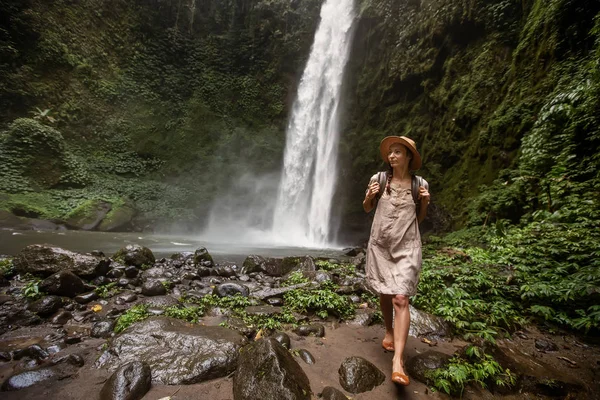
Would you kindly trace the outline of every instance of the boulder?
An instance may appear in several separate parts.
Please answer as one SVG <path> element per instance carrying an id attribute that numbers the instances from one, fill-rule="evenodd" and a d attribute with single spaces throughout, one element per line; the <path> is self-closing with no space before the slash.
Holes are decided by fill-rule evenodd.
<path id="1" fill-rule="evenodd" d="M 368 391 L 383 383 L 385 379 L 385 375 L 374 365 L 362 357 L 353 356 L 345 359 L 342 363 L 338 371 L 340 384 L 347 391 L 353 393 L 360 393 Z"/>
<path id="2" fill-rule="evenodd" d="M 56 376 L 52 369 L 48 368 L 38 369 L 38 370 L 22 372 L 14 375 L 5 381 L 2 385 L 2 391 L 14 391 L 26 388 L 53 378 Z"/>
<path id="3" fill-rule="evenodd" d="M 277 332 L 271 337 L 278 342 L 284 347 L 287 349 L 291 349 L 291 341 L 289 335 L 283 332 Z"/>
<path id="4" fill-rule="evenodd" d="M 90 336 L 97 338 L 108 338 L 112 335 L 115 325 L 116 321 L 101 321 L 95 322 L 92 326 Z"/>
<path id="5" fill-rule="evenodd" d="M 152 317 L 146 320 L 134 324 L 113 340 L 111 347 L 98 359 L 97 366 L 105 366 L 112 370 L 117 365 L 137 360 L 145 362 L 151 367 L 153 383 L 168 385 L 191 384 L 225 376 L 234 371 L 237 363 L 240 348 L 246 343 L 246 338 L 237 332 L 218 326 L 210 326 L 192 325 L 183 321 L 166 317 Z"/>
<path id="6" fill-rule="evenodd" d="M 441 318 L 417 309 L 411 305 L 409 306 L 410 312 L 410 322 L 409 335 L 415 337 L 421 337 L 425 336 L 437 338 L 447 336 L 451 333 L 451 328 L 449 324 Z"/>
<path id="7" fill-rule="evenodd" d="M 168 289 L 163 285 L 161 281 L 155 280 L 147 280 L 142 286 L 142 294 L 146 296 L 161 296 L 166 294 Z"/>
<path id="8" fill-rule="evenodd" d="M 28 305 L 28 309 L 33 312 L 34 312 L 43 317 L 47 317 L 53 314 L 61 308 L 63 302 L 61 298 L 57 296 L 46 296 Z"/>
<path id="9" fill-rule="evenodd" d="M 138 400 L 143 398 L 146 393 L 150 390 L 152 378 L 151 375 L 151 369 L 148 364 L 138 361 L 134 361 L 123 365 L 117 369 L 105 383 L 100 392 L 99 400 Z"/>
<path id="10" fill-rule="evenodd" d="M 303 325 L 299 326 L 292 331 L 301 336 L 308 336 L 325 337 L 325 330 L 324 325 L 320 324 L 312 324 L 308 325 Z"/>
<path id="11" fill-rule="evenodd" d="M 310 286 L 310 282 L 305 282 L 307 283 L 303 283 L 286 287 L 278 288 L 272 288 L 264 287 L 258 291 L 252 292 L 252 296 L 261 300 L 266 300 L 273 297 L 279 297 L 288 292 L 300 288 Z"/>
<path id="12" fill-rule="evenodd" d="M 135 244 L 133 245 L 128 245 L 115 253 L 112 258 L 127 265 L 131 265 L 133 266 L 140 267 L 143 265 L 153 265 L 155 262 L 155 256 L 149 248 Z"/>
<path id="13" fill-rule="evenodd" d="M 315 364 L 315 359 L 314 357 L 308 350 L 304 349 L 298 349 L 297 352 L 298 356 L 306 363 L 310 365 Z"/>
<path id="14" fill-rule="evenodd" d="M 85 283 L 76 275 L 69 271 L 60 271 L 43 280 L 39 285 L 39 290 L 49 294 L 70 297 L 74 297 L 78 294 L 83 292 L 87 289 Z"/>
<path id="15" fill-rule="evenodd" d="M 109 203 L 99 199 L 86 200 L 81 204 L 67 216 L 65 222 L 67 226 L 73 229 L 92 230 L 97 227 L 109 212 L 113 206 Z"/>
<path id="16" fill-rule="evenodd" d="M 127 230 L 131 227 L 132 221 L 136 214 L 136 210 L 130 202 L 125 201 L 120 204 L 113 204 L 110 211 L 109 211 L 96 228 L 96 230 L 105 232 L 122 231 Z"/>
<path id="17" fill-rule="evenodd" d="M 275 258 L 258 256 L 259 255 L 249 255 L 243 263 L 241 273 L 244 274 L 248 274 L 254 272 L 264 272 L 267 276 L 281 277 L 296 269 L 305 269 L 308 271 L 315 270 L 314 260 L 309 257 L 300 258 L 296 257 Z"/>
<path id="18" fill-rule="evenodd" d="M 165 296 L 155 296 L 142 299 L 139 304 L 147 305 L 152 308 L 160 308 L 162 309 L 179 305 L 178 300 L 171 296 L 167 295 Z"/>
<path id="19" fill-rule="evenodd" d="M 406 370 L 409 376 L 422 382 L 428 384 L 428 379 L 427 377 L 428 373 L 436 369 L 444 367 L 452 356 L 439 352 L 431 350 L 415 356 L 407 360 L 406 364 Z"/>
<path id="20" fill-rule="evenodd" d="M 250 292 L 249 288 L 243 284 L 232 282 L 228 282 L 217 285 L 214 289 L 212 293 L 220 297 L 234 296 L 237 294 L 247 297 L 249 296 Z"/>
<path id="21" fill-rule="evenodd" d="M 197 249 L 194 254 L 194 261 L 197 266 L 211 267 L 214 266 L 214 262 L 212 257 L 206 248 L 202 247 L 202 248 Z"/>
<path id="22" fill-rule="evenodd" d="M 335 388 L 331 387 L 325 387 L 322 392 L 320 397 L 324 400 L 348 400 L 344 393 Z"/>
<path id="23" fill-rule="evenodd" d="M 300 366 L 289 352 L 280 343 L 273 339 L 263 338 L 245 347 L 241 353 L 239 361 L 233 381 L 233 394 L 234 400 L 311 400 L 311 390 L 308 378 Z"/>
<path id="24" fill-rule="evenodd" d="M 21 252 L 17 254 L 13 260 L 13 264 L 16 272 L 22 274 L 29 273 L 33 275 L 48 276 L 61 271 L 69 271 L 79 276 L 86 277 L 93 277 L 100 274 L 99 272 L 104 269 L 109 261 L 101 256 L 77 253 L 49 245 L 36 245 L 26 246 Z"/>

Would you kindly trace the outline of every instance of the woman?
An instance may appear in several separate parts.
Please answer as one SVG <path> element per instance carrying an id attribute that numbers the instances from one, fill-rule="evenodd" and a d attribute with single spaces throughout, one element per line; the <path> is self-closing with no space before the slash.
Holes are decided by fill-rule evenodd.
<path id="1" fill-rule="evenodd" d="M 392 381 L 405 386 L 409 384 L 410 380 L 404 369 L 403 355 L 410 324 L 409 297 L 415 295 L 420 273 L 422 259 L 420 234 L 418 224 L 425 218 L 430 199 L 427 182 L 423 180 L 418 192 L 418 208 L 413 198 L 412 191 L 412 176 L 410 171 L 418 170 L 421 166 L 421 157 L 413 140 L 403 136 L 390 136 L 383 139 L 380 145 L 381 156 L 389 166 L 385 187 L 381 188 L 376 174 L 371 178 L 363 203 L 364 211 L 369 212 L 376 206 L 367 252 L 367 280 L 373 289 L 380 294 L 380 304 L 386 328 L 386 332 L 382 345 L 386 350 L 394 351 Z"/>

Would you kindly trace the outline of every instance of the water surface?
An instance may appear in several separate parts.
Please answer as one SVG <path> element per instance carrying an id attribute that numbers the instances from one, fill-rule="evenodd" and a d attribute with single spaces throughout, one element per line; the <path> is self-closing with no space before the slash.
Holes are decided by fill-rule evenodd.
<path id="1" fill-rule="evenodd" d="M 343 255 L 341 249 L 320 249 L 301 247 L 280 246 L 261 244 L 252 244 L 213 242 L 195 236 L 185 235 L 171 235 L 113 232 L 63 231 L 22 231 L 0 230 L 0 254 L 15 255 L 26 246 L 32 244 L 48 244 L 83 253 L 99 250 L 110 256 L 123 247 L 129 244 L 137 244 L 145 246 L 151 249 L 156 257 L 167 257 L 176 252 L 193 251 L 200 247 L 206 247 L 217 263 L 226 262 L 241 263 L 248 255 L 253 254 L 272 257 L 297 256 L 310 255 L 314 257 L 339 257 Z"/>

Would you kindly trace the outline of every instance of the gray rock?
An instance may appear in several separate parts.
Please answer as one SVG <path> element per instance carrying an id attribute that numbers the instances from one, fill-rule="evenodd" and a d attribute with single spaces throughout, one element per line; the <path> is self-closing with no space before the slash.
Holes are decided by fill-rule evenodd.
<path id="1" fill-rule="evenodd" d="M 78 303 L 82 304 L 86 304 L 90 302 L 99 298 L 99 296 L 95 291 L 91 291 L 91 292 L 81 294 L 74 297 L 74 300 Z"/>
<path id="2" fill-rule="evenodd" d="M 365 359 L 360 357 L 353 356 L 345 359 L 338 370 L 339 374 L 339 380 L 342 387 L 347 391 L 353 393 L 360 393 L 368 391 L 383 383 L 385 379 L 385 375 L 374 365 Z"/>
<path id="3" fill-rule="evenodd" d="M 143 304 L 155 308 L 160 308 L 162 309 L 178 305 L 179 304 L 178 300 L 171 296 L 167 295 L 163 296 L 156 296 L 143 299 L 138 304 Z"/>
<path id="4" fill-rule="evenodd" d="M 269 298 L 265 300 L 266 303 L 272 306 L 283 306 L 284 304 L 284 302 L 282 298 L 278 297 L 272 297 L 274 298 Z"/>
<path id="5" fill-rule="evenodd" d="M 108 338 L 112 335 L 115 325 L 116 321 L 101 321 L 95 322 L 92 326 L 90 336 L 97 338 Z"/>
<path id="6" fill-rule="evenodd" d="M 34 312 L 43 317 L 49 316 L 53 314 L 60 309 L 63 303 L 61 298 L 57 296 L 46 296 L 28 305 L 28 309 L 33 312 Z"/>
<path id="7" fill-rule="evenodd" d="M 146 296 L 159 296 L 166 295 L 167 291 L 164 285 L 160 281 L 156 280 L 147 280 L 142 286 L 142 294 Z"/>
<path id="8" fill-rule="evenodd" d="M 100 400 L 138 400 L 143 398 L 146 393 L 150 390 L 152 378 L 151 375 L 151 369 L 149 365 L 143 362 L 135 361 L 123 365 L 113 373 L 104 385 L 99 396 Z"/>
<path id="9" fill-rule="evenodd" d="M 324 388 L 321 394 L 321 398 L 324 400 L 348 400 L 348 399 L 342 392 L 335 388 L 329 386 Z"/>
<path id="10" fill-rule="evenodd" d="M 452 356 L 431 350 L 415 356 L 407 360 L 406 364 L 406 370 L 409 376 L 424 383 L 428 383 L 428 379 L 427 376 L 428 372 L 444 367 Z"/>
<path id="11" fill-rule="evenodd" d="M 116 260 L 122 261 L 124 264 L 132 266 L 140 267 L 143 265 L 153 265 L 156 261 L 155 257 L 150 249 L 146 247 L 135 244 L 133 245 L 128 245 L 115 253 L 112 258 Z"/>
<path id="12" fill-rule="evenodd" d="M 93 277 L 100 274 L 109 261 L 101 257 L 88 254 L 81 254 L 69 251 L 61 248 L 48 245 L 36 245 L 26 246 L 13 260 L 13 264 L 15 268 L 15 272 L 22 274 L 29 273 L 33 275 L 48 276 L 61 271 L 70 271 L 78 276 L 87 277 Z"/>
<path id="13" fill-rule="evenodd" d="M 417 309 L 411 305 L 409 306 L 411 323 L 409 330 L 409 335 L 415 337 L 421 337 L 425 336 L 437 338 L 441 337 L 448 336 L 450 332 L 450 325 L 441 318 Z"/>
<path id="14" fill-rule="evenodd" d="M 55 377 L 55 373 L 49 368 L 46 368 L 33 371 L 28 371 L 17 374 L 12 376 L 3 383 L 2 387 L 2 391 L 14 391 L 26 388 Z"/>
<path id="15" fill-rule="evenodd" d="M 127 293 L 123 293 L 118 296 L 117 299 L 119 299 L 126 303 L 129 303 L 134 301 L 138 298 L 136 293 L 128 292 Z"/>
<path id="16" fill-rule="evenodd" d="M 249 306 L 245 308 L 245 312 L 249 315 L 273 316 L 274 315 L 281 313 L 282 309 L 279 307 L 270 306 L 266 305 L 268 306 Z"/>
<path id="17" fill-rule="evenodd" d="M 283 332 L 277 332 L 271 337 L 278 342 L 284 347 L 287 349 L 291 349 L 291 341 L 289 335 Z"/>
<path id="18" fill-rule="evenodd" d="M 354 317 L 349 323 L 353 325 L 364 326 L 369 326 L 373 322 L 376 311 L 372 309 L 369 308 L 365 309 L 357 309 Z"/>
<path id="19" fill-rule="evenodd" d="M 152 317 L 146 320 L 134 324 L 113 340 L 111 348 L 101 356 L 96 366 L 106 366 L 110 369 L 117 365 L 131 361 L 140 360 L 148 363 L 152 371 L 152 380 L 156 383 L 168 385 L 191 384 L 225 376 L 235 370 L 240 348 L 246 343 L 246 338 L 233 330 L 217 326 L 211 326 L 191 325 L 183 321 L 166 317 Z"/>
<path id="20" fill-rule="evenodd" d="M 194 254 L 194 261 L 196 265 L 201 266 L 207 267 L 211 267 L 215 264 L 212 257 L 206 248 L 202 247 L 198 249 L 197 249 Z"/>
<path id="21" fill-rule="evenodd" d="M 60 271 L 43 280 L 39 285 L 40 290 L 49 294 L 70 297 L 74 297 L 78 294 L 83 292 L 86 290 L 86 286 L 82 280 L 76 275 L 69 271 Z"/>
<path id="22" fill-rule="evenodd" d="M 36 344 L 27 347 L 27 348 L 19 350 L 14 352 L 13 359 L 18 360 L 24 357 L 27 357 L 36 360 L 43 360 L 49 357 L 49 353 L 40 346 Z"/>
<path id="23" fill-rule="evenodd" d="M 274 339 L 264 338 L 245 347 L 241 353 L 237 369 L 233 381 L 233 392 L 235 400 L 307 400 L 311 399 L 311 390 L 308 378 L 302 369 L 289 352 Z"/>
<path id="24" fill-rule="evenodd" d="M 302 325 L 293 330 L 293 332 L 301 336 L 308 336 L 325 337 L 325 327 L 321 324 L 311 324 L 309 325 Z"/>
<path id="25" fill-rule="evenodd" d="M 139 273 L 139 269 L 134 266 L 129 266 L 125 268 L 124 272 L 126 277 L 131 279 L 137 277 Z"/>
<path id="26" fill-rule="evenodd" d="M 259 290 L 252 293 L 252 297 L 259 298 L 257 299 L 264 300 L 274 297 L 278 297 L 292 290 L 304 287 L 310 286 L 309 282 L 305 283 L 294 285 L 288 287 L 276 288 L 264 288 Z"/>
<path id="27" fill-rule="evenodd" d="M 232 277 L 236 276 L 236 273 L 234 269 L 230 266 L 221 266 L 213 269 L 214 273 L 218 276 L 227 277 Z"/>
<path id="28" fill-rule="evenodd" d="M 54 324 L 63 325 L 69 321 L 72 317 L 72 313 L 68 311 L 62 311 L 57 314 L 52 318 L 51 323 Z"/>
<path id="29" fill-rule="evenodd" d="M 306 363 L 310 365 L 311 365 L 315 364 L 315 360 L 313 356 L 308 350 L 304 349 L 299 349 L 297 352 L 298 356 Z"/>
<path id="30" fill-rule="evenodd" d="M 549 340 L 541 339 L 535 339 L 534 344 L 535 342 L 535 348 L 540 351 L 549 352 L 558 351 L 558 347 L 556 344 Z"/>
<path id="31" fill-rule="evenodd" d="M 233 295 L 239 294 L 243 296 L 248 297 L 250 293 L 249 288 L 245 285 L 239 283 L 231 282 L 227 282 L 217 285 L 214 289 L 213 294 L 214 294 L 220 297 L 235 296 Z"/>

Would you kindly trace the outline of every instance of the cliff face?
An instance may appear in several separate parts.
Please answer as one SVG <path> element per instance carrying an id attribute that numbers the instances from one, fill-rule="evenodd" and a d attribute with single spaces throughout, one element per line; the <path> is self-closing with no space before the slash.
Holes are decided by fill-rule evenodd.
<path id="1" fill-rule="evenodd" d="M 509 218 L 516 221 L 529 210 L 526 202 L 537 196 L 538 186 L 528 200 L 521 193 L 499 205 L 481 204 L 482 184 L 491 186 L 499 176 L 506 184 L 510 170 L 521 177 L 522 141 L 528 137 L 549 127 L 540 118 L 560 94 L 568 95 L 582 85 L 589 104 L 578 111 L 592 118 L 594 95 L 597 91 L 599 2 L 585 0 L 530 0 L 462 1 L 446 0 L 374 1 L 364 0 L 348 79 L 349 119 L 342 150 L 346 160 L 344 196 L 349 199 L 362 198 L 366 183 L 373 172 L 384 167 L 378 161 L 378 142 L 386 135 L 406 135 L 416 139 L 424 158 L 424 168 L 419 172 L 430 181 L 434 205 L 432 212 L 437 228 L 457 227 L 469 223 L 483 223 L 485 219 Z M 597 129 L 590 125 L 564 143 L 577 147 L 579 152 L 591 155 L 598 145 Z M 570 116 L 555 127 L 557 131 L 573 129 L 577 122 Z M 356 213 L 356 227 L 364 223 L 359 204 L 354 204 L 348 214 Z M 569 107 L 579 107 L 577 101 L 559 101 Z M 548 134 L 547 146 L 557 140 L 555 134 Z M 550 172 L 543 168 L 532 172 L 537 176 Z"/>
<path id="2" fill-rule="evenodd" d="M 95 198 L 137 209 L 138 227 L 181 218 L 197 225 L 205 215 L 210 201 L 239 171 L 267 172 L 280 168 L 287 116 L 317 25 L 321 0 L 142 0 L 26 1 L 6 0 L 0 4 L 0 27 L 5 33 L 0 40 L 0 123 L 6 128 L 0 146 L 5 149 L 0 170 L 0 207 L 46 218 L 64 218 Z M 502 219 L 514 220 L 543 207 L 553 212 L 557 182 L 595 182 L 598 141 L 598 46 L 600 2 L 592 0 L 357 0 L 359 15 L 345 91 L 346 113 L 342 135 L 339 196 L 343 203 L 338 216 L 343 237 L 364 237 L 368 223 L 360 204 L 368 178 L 380 168 L 377 146 L 382 137 L 398 133 L 415 138 L 425 160 L 421 174 L 430 182 L 434 203 L 431 214 L 435 230 Z M 23 163 L 22 143 L 11 139 L 20 135 L 19 126 L 33 127 L 27 120 L 8 128 L 16 118 L 30 117 L 59 131 L 69 160 L 61 164 L 78 172 L 77 179 L 57 178 L 55 186 L 43 187 L 15 176 L 40 167 Z M 564 170 L 588 171 L 581 175 L 565 174 Z"/>

